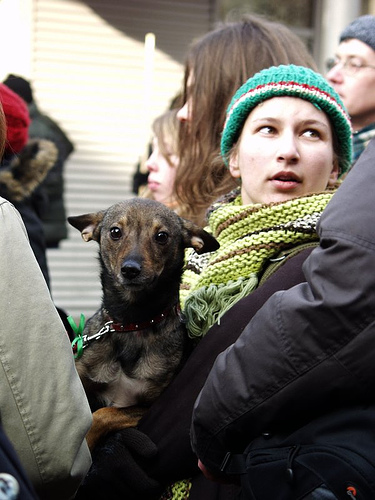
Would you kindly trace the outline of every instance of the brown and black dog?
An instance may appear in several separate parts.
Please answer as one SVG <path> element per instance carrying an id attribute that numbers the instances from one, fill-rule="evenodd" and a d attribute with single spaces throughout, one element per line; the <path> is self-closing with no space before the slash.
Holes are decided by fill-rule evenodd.
<path id="1" fill-rule="evenodd" d="M 107 432 L 123 427 L 135 425 L 145 410 L 158 396 L 170 382 L 188 354 L 189 344 L 179 308 L 179 290 L 184 261 L 184 249 L 191 246 L 199 253 L 209 252 L 217 249 L 219 245 L 215 238 L 198 226 L 182 218 L 162 204 L 148 199 L 135 198 L 115 204 L 103 211 L 68 218 L 69 223 L 80 231 L 84 241 L 96 240 L 99 244 L 99 259 L 101 268 L 102 302 L 100 309 L 88 320 L 83 332 L 82 343 L 82 356 L 76 360 L 76 366 L 94 413 L 94 424 L 87 437 L 90 448 L 94 447 L 98 439 Z"/>

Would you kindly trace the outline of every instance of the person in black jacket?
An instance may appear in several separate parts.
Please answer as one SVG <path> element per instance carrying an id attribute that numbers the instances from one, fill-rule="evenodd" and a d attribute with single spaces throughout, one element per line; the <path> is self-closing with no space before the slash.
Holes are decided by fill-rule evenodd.
<path id="1" fill-rule="evenodd" d="M 48 209 L 48 203 L 45 191 L 42 185 L 48 173 L 56 161 L 57 157 L 57 149 L 51 141 L 40 139 L 29 140 L 29 128 L 30 122 L 28 109 L 23 99 L 5 85 L 0 83 L 0 99 L 4 112 L 6 123 L 6 141 L 4 154 L 1 160 L 0 171 L 0 195 L 13 203 L 20 213 L 27 230 L 31 246 L 41 269 L 47 284 L 50 285 L 46 248 L 46 240 L 42 222 L 42 218 Z"/>
<path id="2" fill-rule="evenodd" d="M 336 410 L 343 415 L 352 409 L 361 414 L 373 404 L 375 389 L 375 307 L 375 283 L 373 271 L 375 267 L 375 252 L 373 194 L 371 187 L 375 182 L 375 140 L 372 140 L 329 203 L 318 223 L 320 245 L 308 257 L 303 267 L 305 281 L 288 290 L 276 292 L 253 317 L 249 317 L 242 333 L 236 342 L 219 355 L 195 404 L 191 432 L 193 448 L 207 477 L 223 480 L 230 478 L 222 471 L 225 454 L 242 452 L 247 445 L 265 433 L 272 434 L 291 432 Z M 375 449 L 374 437 L 368 432 L 369 446 Z M 360 496 L 369 500 L 374 497 Z M 372 464 L 375 459 L 373 451 Z"/>
<path id="3" fill-rule="evenodd" d="M 7 437 L 2 427 L 0 425 L 0 498 L 3 500 L 38 500 L 38 497 L 11 443 Z"/>
<path id="4" fill-rule="evenodd" d="M 61 240 L 67 238 L 66 212 L 64 201 L 64 169 L 65 163 L 74 150 L 74 145 L 65 132 L 56 121 L 46 114 L 41 112 L 34 98 L 33 90 L 29 81 L 20 76 L 9 74 L 3 83 L 21 97 L 26 103 L 28 107 L 31 122 L 29 128 L 29 137 L 32 139 L 44 139 L 52 142 L 57 147 L 58 155 L 53 166 L 48 173 L 43 183 L 43 189 L 47 197 L 48 209 L 44 211 L 41 217 L 44 230 L 47 248 L 57 248 Z"/>

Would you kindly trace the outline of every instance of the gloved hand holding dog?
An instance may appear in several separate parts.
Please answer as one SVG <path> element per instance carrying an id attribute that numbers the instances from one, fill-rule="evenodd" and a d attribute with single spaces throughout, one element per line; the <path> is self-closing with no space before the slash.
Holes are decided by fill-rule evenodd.
<path id="1" fill-rule="evenodd" d="M 151 463 L 157 454 L 157 448 L 147 435 L 134 428 L 127 428 L 109 435 L 104 442 L 95 448 L 92 455 L 93 463 L 88 473 L 76 495 L 75 500 L 109 500 L 121 500 L 125 498 L 128 500 L 146 498 L 151 500 L 159 498 L 163 490 L 161 485 L 147 474 L 147 465 Z"/>

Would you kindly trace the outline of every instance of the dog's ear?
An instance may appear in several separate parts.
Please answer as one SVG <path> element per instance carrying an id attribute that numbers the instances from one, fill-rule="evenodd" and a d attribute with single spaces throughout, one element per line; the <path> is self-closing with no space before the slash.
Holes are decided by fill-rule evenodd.
<path id="1" fill-rule="evenodd" d="M 218 249 L 220 245 L 218 241 L 210 234 L 199 226 L 188 220 L 182 218 L 184 229 L 184 240 L 186 248 L 190 247 L 194 248 L 197 253 L 200 254 L 213 251 Z"/>
<path id="2" fill-rule="evenodd" d="M 106 211 L 98 211 L 100 212 L 84 214 L 79 216 L 72 216 L 67 219 L 70 224 L 81 232 L 82 238 L 87 242 L 93 240 L 99 242 L 100 236 L 100 223 L 102 222 L 105 212 Z"/>

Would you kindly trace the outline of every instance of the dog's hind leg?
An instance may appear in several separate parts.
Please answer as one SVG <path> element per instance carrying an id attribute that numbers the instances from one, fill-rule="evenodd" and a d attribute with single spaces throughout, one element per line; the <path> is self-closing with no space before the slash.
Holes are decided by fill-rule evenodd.
<path id="1" fill-rule="evenodd" d="M 93 450 L 97 443 L 109 433 L 114 431 L 123 429 L 129 427 L 135 427 L 147 409 L 143 407 L 134 406 L 126 408 L 108 407 L 101 408 L 93 413 L 93 422 L 91 427 L 86 436 L 86 440 L 91 452 Z"/>

